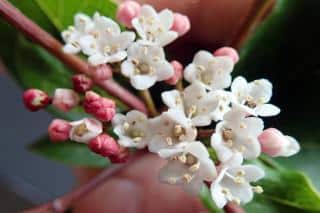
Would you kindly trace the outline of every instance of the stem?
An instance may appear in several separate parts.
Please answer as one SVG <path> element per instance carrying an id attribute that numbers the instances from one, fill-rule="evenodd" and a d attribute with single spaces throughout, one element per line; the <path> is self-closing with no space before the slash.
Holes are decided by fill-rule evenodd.
<path id="1" fill-rule="evenodd" d="M 155 116 L 159 115 L 159 114 L 156 108 L 151 95 L 149 90 L 148 89 L 146 90 L 142 90 L 140 91 L 140 95 L 143 99 L 151 116 L 155 117 Z"/>
<path id="2" fill-rule="evenodd" d="M 177 82 L 176 86 L 176 89 L 181 92 L 182 92 L 184 88 L 183 87 L 183 81 L 181 79 Z"/>
<path id="3" fill-rule="evenodd" d="M 21 13 L 21 12 L 8 2 L 5 0 L 0 0 L 0 15 L 10 24 L 25 35 L 25 36 L 41 46 L 64 63 L 66 65 L 73 70 L 82 73 L 86 74 L 90 76 L 89 67 L 87 63 L 76 56 L 69 54 L 64 53 L 62 50 L 62 44 L 48 33 L 42 29 L 32 21 Z M 135 96 L 130 92 L 112 80 L 100 82 L 94 82 L 101 87 L 114 97 L 116 97 L 131 108 L 133 108 L 145 113 L 148 113 L 145 105 L 139 98 Z"/>
<path id="4" fill-rule="evenodd" d="M 144 149 L 133 154 L 127 163 L 115 165 L 113 167 L 106 169 L 92 179 L 92 180 L 69 193 L 48 203 L 39 206 L 35 208 L 24 211 L 24 213 L 34 213 L 55 212 L 64 212 L 70 208 L 74 202 L 85 196 L 109 179 L 112 175 L 113 176 L 118 173 L 122 170 L 128 167 L 133 163 L 137 161 L 143 157 L 146 152 Z"/>
<path id="5" fill-rule="evenodd" d="M 247 20 L 241 28 L 235 37 L 235 39 L 231 42 L 232 46 L 236 48 L 237 49 L 241 48 L 244 43 L 247 39 L 250 34 L 254 31 L 257 26 L 266 16 L 272 9 L 276 2 L 276 0 L 258 0 L 255 5 L 252 7 L 251 12 L 248 17 Z"/>

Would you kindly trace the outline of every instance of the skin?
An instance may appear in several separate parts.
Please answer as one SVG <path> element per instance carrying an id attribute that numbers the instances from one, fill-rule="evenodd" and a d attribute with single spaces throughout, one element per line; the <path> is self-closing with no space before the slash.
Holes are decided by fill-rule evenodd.
<path id="1" fill-rule="evenodd" d="M 150 212 L 154 213 L 161 212 L 171 213 L 172 212 L 206 212 L 198 198 L 190 196 L 183 192 L 180 187 L 167 185 L 159 183 L 158 178 L 158 170 L 166 163 L 154 154 L 148 154 L 147 156 L 136 162 L 129 168 L 112 177 L 102 186 L 92 192 L 80 200 L 74 207 L 75 212 L 98 212 L 124 213 L 128 212 L 132 213 L 139 212 L 139 213 Z M 140 0 L 141 3 L 148 3 L 153 5 L 159 10 L 165 8 L 188 15 L 191 21 L 191 31 L 172 45 L 167 48 L 167 52 L 174 53 L 172 58 L 174 58 L 184 62 L 192 60 L 193 54 L 200 49 L 205 49 L 212 51 L 216 48 L 231 44 L 240 29 L 245 21 L 256 0 Z M 80 184 L 90 180 L 98 171 L 82 169 L 76 169 L 75 172 Z"/>

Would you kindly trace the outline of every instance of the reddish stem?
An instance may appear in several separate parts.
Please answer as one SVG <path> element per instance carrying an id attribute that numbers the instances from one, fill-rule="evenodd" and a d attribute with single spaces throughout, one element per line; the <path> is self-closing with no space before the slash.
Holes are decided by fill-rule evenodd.
<path id="1" fill-rule="evenodd" d="M 21 13 L 21 12 L 8 2 L 5 0 L 0 0 L 0 15 L 9 23 L 16 28 L 21 32 L 27 37 L 44 48 L 59 59 L 66 65 L 73 70 L 82 73 L 86 74 L 90 76 L 89 67 L 87 63 L 76 56 L 69 54 L 64 53 L 62 50 L 62 44 L 48 33 L 41 28 L 28 18 Z M 147 113 L 147 109 L 145 105 L 139 98 L 135 96 L 130 92 L 112 80 L 106 80 L 108 81 L 94 82 L 101 87 L 113 96 L 117 97 L 119 99 L 131 108 Z"/>
<path id="2" fill-rule="evenodd" d="M 70 208 L 74 202 L 81 198 L 82 198 L 98 187 L 102 184 L 106 182 L 110 177 L 118 173 L 122 170 L 128 167 L 133 163 L 137 161 L 143 157 L 146 152 L 143 150 L 135 152 L 131 157 L 126 163 L 113 165 L 111 168 L 106 169 L 96 176 L 91 180 L 87 183 L 79 187 L 73 191 L 67 194 L 48 203 L 39 206 L 22 212 L 27 213 L 34 213 L 55 212 L 64 212 Z"/>

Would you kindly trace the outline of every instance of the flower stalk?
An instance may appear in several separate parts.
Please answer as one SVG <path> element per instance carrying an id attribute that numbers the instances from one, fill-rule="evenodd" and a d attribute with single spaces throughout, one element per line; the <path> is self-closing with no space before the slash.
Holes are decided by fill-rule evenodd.
<path id="1" fill-rule="evenodd" d="M 48 33 L 42 29 L 32 21 L 24 15 L 11 4 L 5 0 L 0 0 L 0 14 L 7 22 L 13 26 L 27 37 L 44 48 L 53 55 L 74 71 L 89 75 L 90 77 L 89 67 L 87 63 L 76 56 L 69 54 L 64 53 L 62 50 L 62 44 Z M 109 79 L 111 80 L 99 81 L 94 82 L 111 95 L 118 98 L 124 103 L 131 108 L 147 113 L 147 109 L 144 103 L 137 97 L 114 81 L 115 80 Z"/>
<path id="2" fill-rule="evenodd" d="M 148 90 L 143 90 L 139 91 L 140 93 L 140 95 L 144 101 L 151 116 L 154 117 L 158 115 L 159 115 L 159 113 L 156 108 L 152 97 L 149 90 L 147 89 Z"/>

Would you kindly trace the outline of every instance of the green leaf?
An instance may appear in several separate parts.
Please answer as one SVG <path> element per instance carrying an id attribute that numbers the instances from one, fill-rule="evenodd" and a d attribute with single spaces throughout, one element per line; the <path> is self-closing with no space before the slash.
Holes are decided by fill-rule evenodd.
<path id="1" fill-rule="evenodd" d="M 52 160 L 58 161 L 71 166 L 82 167 L 102 168 L 106 167 L 110 164 L 109 160 L 98 155 L 92 152 L 88 149 L 87 145 L 73 142 L 70 141 L 61 143 L 55 143 L 51 142 L 47 136 L 41 139 L 35 143 L 28 147 L 31 152 L 38 154 Z"/>
<path id="2" fill-rule="evenodd" d="M 211 213 L 222 213 L 223 211 L 223 210 L 218 208 L 212 199 L 210 191 L 207 186 L 203 185 L 203 187 L 201 189 L 200 194 L 199 196 L 201 200 L 204 205 L 208 210 Z"/>
<path id="3" fill-rule="evenodd" d="M 116 4 L 109 0 L 67 0 L 69 1 L 61 0 L 35 0 L 44 13 L 50 18 L 52 22 L 59 30 L 63 30 L 68 26 L 73 24 L 73 18 L 75 14 L 81 12 L 91 16 L 96 12 L 98 12 L 103 15 L 112 18 L 114 18 L 116 10 Z"/>
<path id="4" fill-rule="evenodd" d="M 263 186 L 264 192 L 260 196 L 267 200 L 282 206 L 287 206 L 298 210 L 311 211 L 315 211 L 320 212 L 320 195 L 307 177 L 303 173 L 293 170 L 285 168 L 268 157 L 263 156 L 258 160 L 253 162 L 265 170 L 266 176 L 260 181 L 256 184 Z"/>

